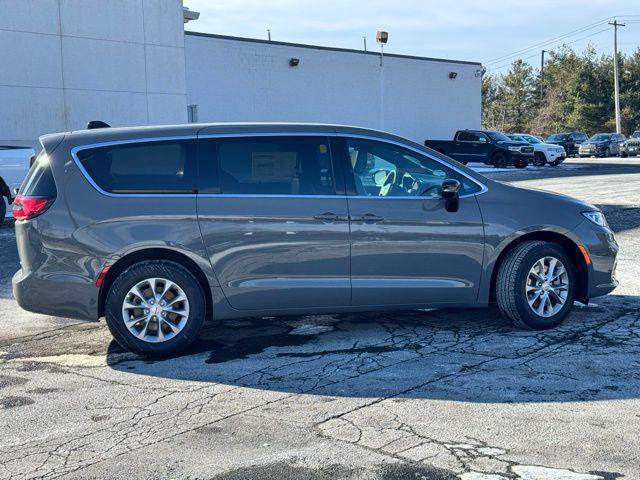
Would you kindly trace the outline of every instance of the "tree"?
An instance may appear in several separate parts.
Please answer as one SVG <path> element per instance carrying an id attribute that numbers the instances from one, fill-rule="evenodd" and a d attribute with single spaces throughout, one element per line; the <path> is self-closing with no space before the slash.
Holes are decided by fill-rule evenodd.
<path id="1" fill-rule="evenodd" d="M 515 60 L 506 74 L 487 74 L 483 76 L 482 87 L 483 127 L 508 131 L 527 131 L 542 135 L 565 130 L 578 130 L 590 133 L 615 130 L 615 121 L 613 91 L 613 58 L 609 55 L 598 56 L 596 51 L 591 45 L 581 54 L 564 45 L 548 53 L 543 76 L 523 60 Z M 630 56 L 620 55 L 619 62 L 621 75 L 620 82 L 623 132 L 628 133 L 640 128 L 640 48 Z M 545 93 L 541 101 L 538 95 L 542 84 Z"/>

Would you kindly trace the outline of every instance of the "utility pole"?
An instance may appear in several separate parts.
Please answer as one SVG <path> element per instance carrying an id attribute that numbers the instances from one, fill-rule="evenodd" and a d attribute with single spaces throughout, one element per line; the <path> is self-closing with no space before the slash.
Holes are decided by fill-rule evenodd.
<path id="1" fill-rule="evenodd" d="M 367 37 L 365 36 L 363 36 L 364 50 L 366 53 L 367 49 Z"/>
<path id="2" fill-rule="evenodd" d="M 268 41 L 271 41 L 271 30 L 269 29 L 267 29 Z"/>
<path id="3" fill-rule="evenodd" d="M 543 97 L 543 91 L 544 71 L 544 59 L 546 51 L 542 49 L 541 54 L 541 58 L 540 79 L 540 103 L 542 103 Z"/>
<path id="4" fill-rule="evenodd" d="M 616 130 L 617 133 L 621 133 L 621 115 L 620 110 L 619 87 L 619 76 L 618 59 L 617 36 L 618 27 L 623 27 L 626 25 L 617 22 L 617 19 L 612 22 L 608 23 L 614 27 L 614 92 L 615 100 L 614 98 L 615 108 Z"/>

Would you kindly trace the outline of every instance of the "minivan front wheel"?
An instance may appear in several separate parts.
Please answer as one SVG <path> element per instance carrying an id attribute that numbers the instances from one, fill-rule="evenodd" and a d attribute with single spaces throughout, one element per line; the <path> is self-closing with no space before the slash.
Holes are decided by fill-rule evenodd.
<path id="1" fill-rule="evenodd" d="M 500 266 L 496 282 L 496 297 L 499 308 L 504 316 L 523 326 L 537 330 L 555 327 L 562 322 L 569 313 L 573 305 L 575 282 L 575 274 L 572 262 L 562 247 L 554 243 L 539 241 L 527 241 L 518 245 L 507 254 Z"/>
<path id="2" fill-rule="evenodd" d="M 175 262 L 154 260 L 140 262 L 129 267 L 120 274 L 111 286 L 107 295 L 105 310 L 106 321 L 110 331 L 118 344 L 127 350 L 144 355 L 159 355 L 174 354 L 183 350 L 196 339 L 203 325 L 205 316 L 205 301 L 203 292 L 198 281 L 188 269 Z"/>

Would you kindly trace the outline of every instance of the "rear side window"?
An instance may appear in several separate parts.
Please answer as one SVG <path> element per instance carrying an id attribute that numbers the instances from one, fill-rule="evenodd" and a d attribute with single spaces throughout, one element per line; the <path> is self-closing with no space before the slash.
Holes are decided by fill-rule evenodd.
<path id="1" fill-rule="evenodd" d="M 113 193 L 196 193 L 196 140 L 170 140 L 168 141 L 140 142 L 98 147 L 81 150 L 77 152 L 78 159 L 92 180 L 103 190 Z"/>
<path id="2" fill-rule="evenodd" d="M 271 194 L 294 195 L 335 195 L 335 188 L 328 139 L 324 137 L 284 137 L 259 137 L 218 139 L 218 152 L 220 183 L 222 194 Z"/>
<path id="3" fill-rule="evenodd" d="M 19 196 L 38 197 L 54 198 L 57 194 L 56 186 L 47 155 L 43 151 L 39 155 L 31 167 L 19 190 Z"/>

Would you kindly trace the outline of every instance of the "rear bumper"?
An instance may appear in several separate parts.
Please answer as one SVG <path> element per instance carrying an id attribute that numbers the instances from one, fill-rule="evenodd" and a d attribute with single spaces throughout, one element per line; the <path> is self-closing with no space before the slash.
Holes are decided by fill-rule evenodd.
<path id="1" fill-rule="evenodd" d="M 20 307 L 31 312 L 90 321 L 98 321 L 97 305 L 98 301 L 98 289 L 93 285 L 89 285 L 85 282 L 81 283 L 76 279 L 65 276 L 57 276 L 51 280 L 39 277 L 32 272 L 26 272 L 21 269 L 16 272 L 12 279 L 13 295 Z"/>

